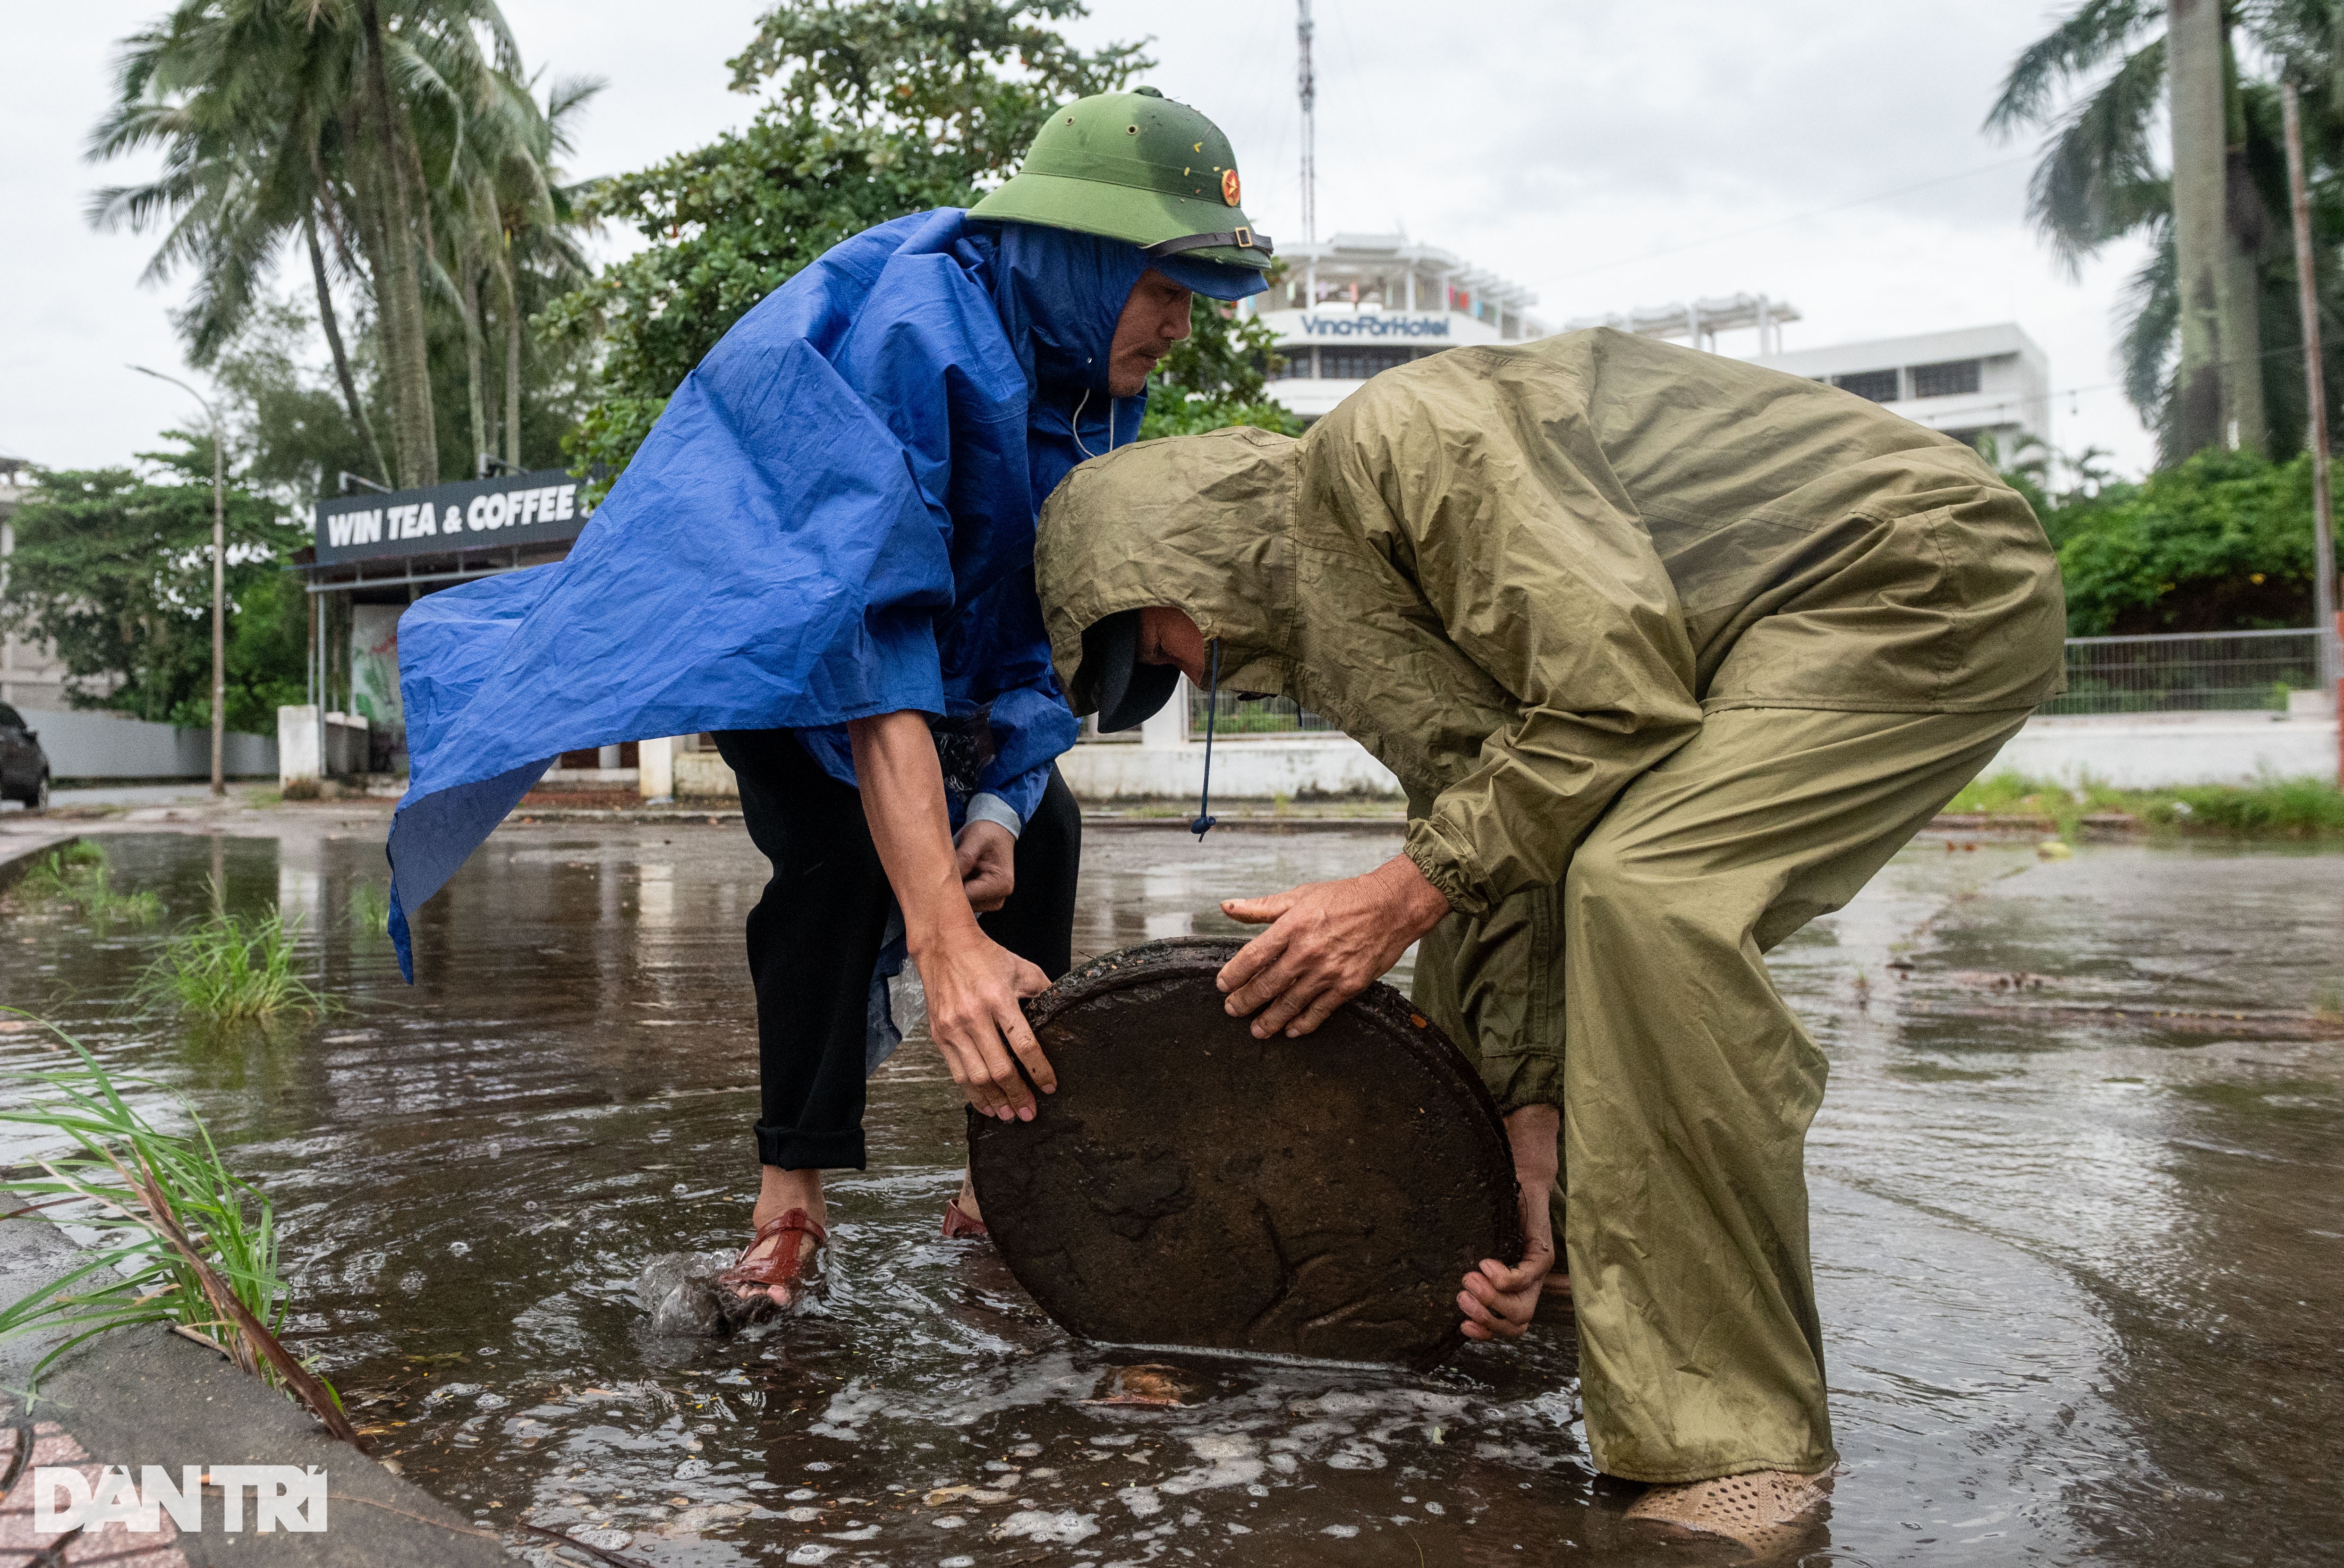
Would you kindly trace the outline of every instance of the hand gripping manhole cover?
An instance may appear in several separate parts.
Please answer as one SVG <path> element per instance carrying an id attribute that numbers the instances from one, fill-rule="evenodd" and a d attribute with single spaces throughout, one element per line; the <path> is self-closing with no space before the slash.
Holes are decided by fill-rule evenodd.
<path id="1" fill-rule="evenodd" d="M 1147 944 L 1097 959 L 1029 1004 L 1029 1017 L 1059 1081 L 1029 1124 L 970 1115 L 971 1163 L 984 1217 L 1013 1273 L 1048 1314 L 1074 1335 L 1096 1341 L 1432 1366 L 1458 1348 L 1461 1278 L 1485 1259 L 1518 1259 L 1523 1244 L 1510 1155 L 1502 1123 L 1470 1062 L 1396 991 L 1379 983 L 1305 1038 L 1255 1040 L 1246 1021 L 1228 1017 L 1213 978 L 1241 942 L 1198 938 Z"/>

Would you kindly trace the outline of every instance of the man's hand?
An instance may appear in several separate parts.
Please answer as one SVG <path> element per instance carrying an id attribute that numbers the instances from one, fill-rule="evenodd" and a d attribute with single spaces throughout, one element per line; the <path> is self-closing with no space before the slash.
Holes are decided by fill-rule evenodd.
<path id="1" fill-rule="evenodd" d="M 1055 1091 L 1056 1078 L 1024 1017 L 1018 998 L 1047 989 L 1047 979 L 1038 968 L 993 942 L 978 926 L 965 865 L 950 835 L 940 764 L 927 723 L 920 713 L 905 711 L 851 722 L 849 728 L 858 784 L 872 838 L 904 918 L 907 947 L 921 974 L 932 1037 L 965 1098 L 983 1115 L 1033 1119 L 1035 1097 L 1016 1070 L 1020 1059 L 1044 1092 Z M 1007 895 L 1008 873 L 1005 869 L 999 892 Z"/>
<path id="2" fill-rule="evenodd" d="M 956 866 L 970 908 L 982 915 L 1000 909 L 1014 890 L 1015 839 L 1003 824 L 987 819 L 966 824 L 955 837 Z"/>
<path id="3" fill-rule="evenodd" d="M 971 923 L 914 954 L 924 990 L 930 1035 L 944 1057 L 954 1081 L 978 1112 L 1004 1119 L 1033 1120 L 1036 1102 L 1010 1054 L 1022 1062 L 1043 1092 L 1055 1092 L 1056 1077 L 1025 1018 L 1018 999 L 1047 990 L 1048 979 L 1039 968 L 993 942 Z"/>
<path id="4" fill-rule="evenodd" d="M 1511 1267 L 1497 1259 L 1484 1259 L 1475 1271 L 1465 1276 L 1457 1304 L 1466 1316 L 1460 1331 L 1474 1340 L 1519 1337 L 1528 1329 L 1537 1308 L 1545 1280 L 1555 1265 L 1556 1249 L 1551 1231 L 1550 1194 L 1557 1171 L 1558 1110 L 1550 1105 L 1522 1107 L 1505 1118 L 1519 1185 L 1525 1251 L 1522 1259 Z"/>
<path id="5" fill-rule="evenodd" d="M 1237 1017 L 1260 1011 L 1250 1030 L 1256 1038 L 1268 1038 L 1283 1029 L 1290 1038 L 1311 1033 L 1340 1006 L 1385 974 L 1409 946 L 1449 913 L 1449 904 L 1407 857 L 1396 857 L 1373 872 L 1352 879 L 1305 885 L 1266 898 L 1226 900 L 1220 907 L 1231 919 L 1270 927 L 1245 946 L 1218 974 L 1217 986 L 1228 996 L 1226 1012 Z"/>

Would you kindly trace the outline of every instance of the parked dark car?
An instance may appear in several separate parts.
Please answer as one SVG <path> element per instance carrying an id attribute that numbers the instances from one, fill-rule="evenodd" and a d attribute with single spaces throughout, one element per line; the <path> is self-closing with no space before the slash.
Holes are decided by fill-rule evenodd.
<path id="1" fill-rule="evenodd" d="M 24 717 L 11 706 L 0 703 L 0 799 L 19 799 L 32 811 L 45 811 L 49 802 L 51 765 L 40 744 L 37 733 L 27 728 Z"/>

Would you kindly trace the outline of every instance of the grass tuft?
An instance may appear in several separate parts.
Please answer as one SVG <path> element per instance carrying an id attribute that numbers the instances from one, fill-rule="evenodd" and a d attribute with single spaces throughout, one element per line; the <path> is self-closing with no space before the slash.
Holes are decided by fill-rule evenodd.
<path id="1" fill-rule="evenodd" d="M 294 970 L 298 926 L 275 912 L 251 920 L 222 913 L 211 914 L 176 931 L 139 979 L 134 995 L 147 1011 L 174 1013 L 224 1023 L 258 1022 L 283 1016 L 312 1016 L 330 1010 L 330 1000 L 310 986 Z"/>
<path id="2" fill-rule="evenodd" d="M 2344 836 L 2344 790 L 2317 778 L 2265 779 L 2250 784 L 2184 786 L 2150 790 L 2121 789 L 2087 779 L 2073 785 L 2006 771 L 1970 783 L 1945 809 L 1951 812 L 2050 817 L 2064 836 L 2073 836 L 2086 814 L 2125 813 L 2155 828 L 2179 833 L 2268 838 L 2321 839 Z"/>
<path id="3" fill-rule="evenodd" d="M 390 901 L 389 885 L 361 882 L 353 888 L 347 905 L 348 916 L 352 924 L 369 935 L 388 936 Z"/>
<path id="4" fill-rule="evenodd" d="M 0 1192 L 19 1201 L 5 1217 L 89 1227 L 99 1238 L 75 1270 L 0 1310 L 0 1339 L 45 1330 L 66 1334 L 33 1369 L 30 1383 L 76 1344 L 113 1329 L 163 1323 L 219 1349 L 244 1369 L 293 1392 L 337 1434 L 364 1448 L 331 1388 L 289 1353 L 279 1340 L 290 1294 L 279 1273 L 275 1213 L 266 1196 L 228 1168 L 200 1118 L 187 1109 L 188 1133 L 165 1133 L 124 1100 L 117 1084 L 78 1041 L 50 1026 L 79 1062 L 63 1070 L 0 1069 L 0 1122 L 67 1138 L 69 1150 L 0 1176 Z"/>
<path id="5" fill-rule="evenodd" d="M 124 1101 L 115 1081 L 77 1041 L 57 1031 L 80 1065 L 62 1070 L 0 1069 L 0 1081 L 12 1087 L 0 1122 L 70 1138 L 76 1150 L 0 1176 L 0 1190 L 21 1202 L 6 1218 L 38 1219 L 94 1228 L 100 1238 L 74 1272 L 0 1310 L 0 1339 L 44 1330 L 77 1330 L 35 1367 L 35 1378 L 75 1342 L 111 1329 L 146 1323 L 176 1324 L 237 1357 L 237 1348 L 219 1305 L 209 1299 L 193 1266 L 171 1246 L 143 1189 L 151 1183 L 175 1222 L 247 1310 L 272 1333 L 284 1322 L 287 1290 L 278 1275 L 275 1213 L 265 1196 L 229 1171 L 199 1118 L 189 1113 L 188 1135 L 164 1133 Z M 258 1365 L 248 1350 L 237 1359 L 250 1371 Z"/>
<path id="6" fill-rule="evenodd" d="M 71 904 L 94 921 L 145 926 L 150 924 L 161 914 L 161 900 L 151 892 L 122 893 L 112 887 L 110 865 L 101 845 L 83 838 L 38 860 L 17 882 L 15 889 L 21 896 L 43 904 Z"/>

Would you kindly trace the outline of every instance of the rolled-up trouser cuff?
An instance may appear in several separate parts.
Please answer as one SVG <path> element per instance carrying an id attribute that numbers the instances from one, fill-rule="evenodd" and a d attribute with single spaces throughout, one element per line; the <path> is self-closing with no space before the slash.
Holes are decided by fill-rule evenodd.
<path id="1" fill-rule="evenodd" d="M 788 1169 L 861 1169 L 866 1167 L 865 1139 L 864 1133 L 801 1134 L 759 1123 L 754 1128 L 760 1165 Z"/>

